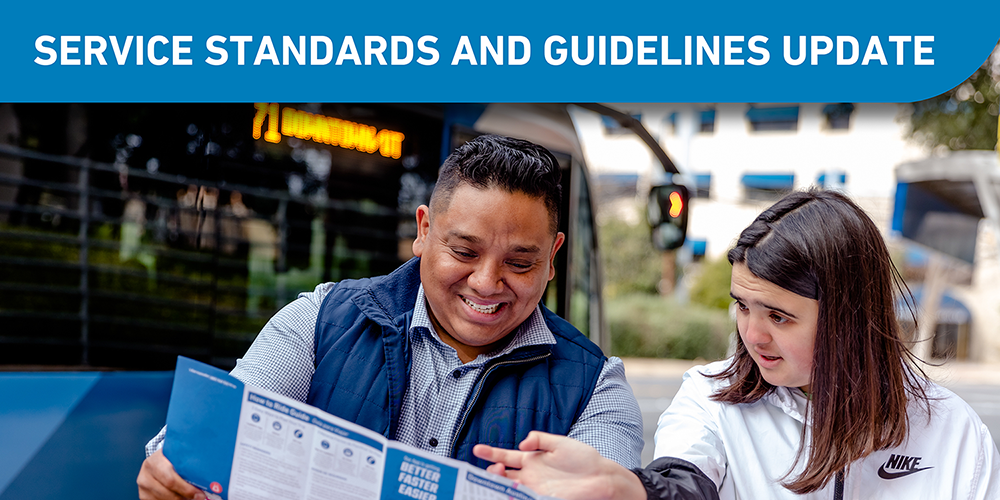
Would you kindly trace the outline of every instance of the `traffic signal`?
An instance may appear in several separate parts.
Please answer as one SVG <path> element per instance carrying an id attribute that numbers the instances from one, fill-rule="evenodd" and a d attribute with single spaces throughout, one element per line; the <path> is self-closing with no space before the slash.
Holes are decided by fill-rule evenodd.
<path id="1" fill-rule="evenodd" d="M 652 231 L 651 235 L 654 246 L 661 250 L 668 250 L 678 248 L 684 244 L 688 222 L 689 202 L 690 198 L 688 189 L 684 185 L 666 184 L 652 187 L 649 195 L 647 215 Z"/>

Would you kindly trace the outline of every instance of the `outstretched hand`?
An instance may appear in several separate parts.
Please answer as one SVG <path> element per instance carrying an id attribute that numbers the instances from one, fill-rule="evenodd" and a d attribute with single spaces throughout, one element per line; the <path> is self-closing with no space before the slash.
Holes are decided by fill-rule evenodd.
<path id="1" fill-rule="evenodd" d="M 518 446 L 520 451 L 496 448 L 485 445 L 476 445 L 473 450 L 475 456 L 495 463 L 486 470 L 504 476 L 524 485 L 541 494 L 569 500 L 583 500 L 626 499 L 645 500 L 646 494 L 642 484 L 633 473 L 616 463 L 601 456 L 594 448 L 570 438 L 532 430 Z"/>

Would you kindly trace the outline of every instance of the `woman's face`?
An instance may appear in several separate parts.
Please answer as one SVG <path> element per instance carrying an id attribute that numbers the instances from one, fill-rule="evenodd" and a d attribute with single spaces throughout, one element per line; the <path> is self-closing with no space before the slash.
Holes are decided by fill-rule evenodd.
<path id="1" fill-rule="evenodd" d="M 731 296 L 735 299 L 737 307 L 737 328 L 742 340 L 765 380 L 775 386 L 799 387 L 808 392 L 812 371 L 813 353 L 818 321 L 818 301 L 798 295 L 752 274 L 746 264 L 736 263 L 733 267 L 731 281 Z"/>

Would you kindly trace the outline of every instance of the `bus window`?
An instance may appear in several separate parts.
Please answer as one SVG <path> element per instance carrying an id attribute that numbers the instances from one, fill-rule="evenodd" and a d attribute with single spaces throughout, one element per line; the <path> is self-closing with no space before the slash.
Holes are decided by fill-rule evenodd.
<path id="1" fill-rule="evenodd" d="M 441 119 L 416 106 L 269 104 L 128 104 L 11 105 L 0 107 L 0 122 L 14 125 L 13 142 L 0 149 L 0 310 L 5 322 L 0 364 L 85 366 L 116 368 L 172 369 L 177 353 L 231 368 L 275 310 L 320 282 L 388 273 L 408 258 L 414 207 L 427 202 L 440 161 Z"/>
<path id="2" fill-rule="evenodd" d="M 17 104 L 0 106 L 0 306 L 5 327 L 0 334 L 0 365 L 159 370 L 172 369 L 178 353 L 225 368 L 232 367 L 276 310 L 321 282 L 386 274 L 411 257 L 415 207 L 428 202 L 442 157 L 456 141 L 479 135 L 471 123 L 446 137 L 444 105 L 238 103 L 234 104 Z M 557 259 L 557 275 L 546 294 L 544 303 L 595 339 L 600 331 L 600 302 L 590 197 L 583 165 L 567 154 L 557 154 L 564 175 L 563 230 L 568 243 Z"/>
<path id="3" fill-rule="evenodd" d="M 570 321 L 588 335 L 594 326 L 592 322 L 592 304 L 595 298 L 600 296 L 600 289 L 594 286 L 596 274 L 595 249 L 596 238 L 589 185 L 587 178 L 579 168 L 574 176 L 572 194 L 575 200 L 575 208 L 572 221 L 573 226 L 569 234 L 572 238 L 571 249 L 573 253 L 572 286 L 570 297 Z"/>

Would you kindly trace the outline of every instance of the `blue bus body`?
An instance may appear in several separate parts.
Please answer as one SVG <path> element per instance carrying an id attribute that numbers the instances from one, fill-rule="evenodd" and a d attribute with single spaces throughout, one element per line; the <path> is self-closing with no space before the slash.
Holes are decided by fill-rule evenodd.
<path id="1" fill-rule="evenodd" d="M 565 105 L 366 105 L 245 103 L 241 104 L 0 104 L 0 322 L 0 458 L 0 499 L 136 498 L 135 480 L 144 457 L 144 445 L 164 424 L 175 358 L 180 354 L 229 370 L 275 310 L 320 282 L 386 273 L 406 260 L 414 207 L 428 201 L 439 163 L 457 145 L 480 133 L 504 133 L 540 142 L 558 155 L 564 174 L 563 228 L 568 241 L 557 261 L 557 276 L 543 298 L 545 304 L 607 347 L 602 318 L 596 240 L 587 172 Z"/>

